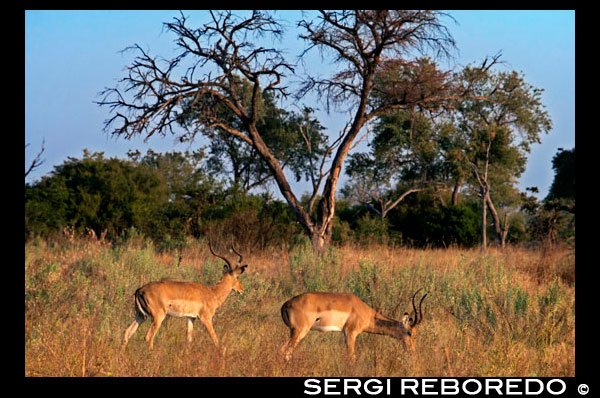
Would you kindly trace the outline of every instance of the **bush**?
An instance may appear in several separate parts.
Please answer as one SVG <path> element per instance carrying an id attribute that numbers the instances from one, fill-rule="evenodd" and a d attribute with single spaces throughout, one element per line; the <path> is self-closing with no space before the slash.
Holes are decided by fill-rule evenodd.
<path id="1" fill-rule="evenodd" d="M 390 212 L 389 218 L 392 230 L 402 234 L 404 242 L 420 247 L 428 246 L 437 247 L 446 247 L 450 245 L 455 245 L 463 247 L 471 247 L 478 244 L 480 240 L 480 216 L 471 204 L 467 202 L 459 205 L 443 207 L 437 206 L 429 199 L 417 199 L 418 195 L 415 195 L 396 211 Z"/>
<path id="2" fill-rule="evenodd" d="M 297 292 L 302 292 L 309 291 L 313 292 L 320 291 L 336 291 L 340 281 L 340 261 L 336 247 L 330 247 L 322 254 L 316 254 L 313 250 L 308 238 L 302 240 L 294 247 L 290 257 L 290 270 L 292 283 L 296 286 Z"/>
<path id="3" fill-rule="evenodd" d="M 366 214 L 357 220 L 356 224 L 355 235 L 356 241 L 365 246 L 370 245 L 374 243 L 385 244 L 389 243 L 389 232 L 388 234 L 389 222 L 387 219 L 381 219 L 380 217 L 376 217 L 369 214 Z"/>

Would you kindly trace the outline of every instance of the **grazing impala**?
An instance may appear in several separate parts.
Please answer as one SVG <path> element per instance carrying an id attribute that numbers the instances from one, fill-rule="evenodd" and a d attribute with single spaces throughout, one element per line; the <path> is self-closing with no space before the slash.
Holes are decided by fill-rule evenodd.
<path id="1" fill-rule="evenodd" d="M 402 341 L 405 348 L 415 350 L 414 338 L 417 326 L 421 323 L 423 318 L 421 308 L 422 303 L 428 292 L 420 300 L 418 313 L 415 304 L 415 297 L 421 288 L 414 293 L 412 300 L 414 318 L 409 318 L 408 313 L 404 313 L 402 320 L 398 321 L 380 314 L 367 305 L 358 297 L 352 294 L 318 292 L 301 294 L 285 302 L 280 310 L 284 322 L 290 329 L 290 339 L 280 348 L 286 362 L 290 359 L 294 349 L 310 330 L 325 331 L 343 331 L 350 358 L 355 362 L 355 339 L 362 332 L 387 335 Z"/>
<path id="2" fill-rule="evenodd" d="M 152 318 L 152 323 L 145 337 L 150 349 L 153 349 L 154 338 L 166 316 L 183 317 L 187 318 L 187 341 L 192 342 L 193 322 L 197 317 L 201 320 L 215 345 L 219 349 L 219 341 L 213 328 L 212 319 L 216 311 L 224 302 L 232 290 L 242 294 L 243 287 L 238 279 L 239 275 L 243 273 L 248 265 L 240 265 L 243 259 L 242 255 L 232 246 L 233 251 L 239 256 L 238 264 L 233 268 L 231 261 L 224 256 L 215 253 L 209 239 L 209 246 L 211 253 L 225 261 L 224 274 L 221 280 L 214 286 L 206 286 L 200 283 L 171 281 L 167 280 L 151 282 L 137 289 L 134 294 L 135 304 L 135 319 L 127 329 L 123 338 L 122 349 L 126 347 L 128 341 L 137 329 L 148 317 Z"/>

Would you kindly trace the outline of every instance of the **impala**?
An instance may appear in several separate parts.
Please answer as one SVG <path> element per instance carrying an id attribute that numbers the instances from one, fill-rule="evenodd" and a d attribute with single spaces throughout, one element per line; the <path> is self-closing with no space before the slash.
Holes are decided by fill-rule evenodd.
<path id="1" fill-rule="evenodd" d="M 151 282 L 137 289 L 134 294 L 135 310 L 135 319 L 125 331 L 122 346 L 122 351 L 126 346 L 128 341 L 137 329 L 147 318 L 151 318 L 152 322 L 145 339 L 152 351 L 154 344 L 154 338 L 167 315 L 187 318 L 187 342 L 192 342 L 193 323 L 196 318 L 201 320 L 215 346 L 219 349 L 219 341 L 214 330 L 212 320 L 216 310 L 222 305 L 232 290 L 242 294 L 243 288 L 238 278 L 245 270 L 248 265 L 241 265 L 243 257 L 235 248 L 232 242 L 231 248 L 239 257 L 238 263 L 233 267 L 231 261 L 224 256 L 215 253 L 209 238 L 209 248 L 213 255 L 225 261 L 223 278 L 214 286 L 206 286 L 200 283 L 173 281 L 167 280 Z"/>
<path id="2" fill-rule="evenodd" d="M 405 348 L 415 351 L 414 340 L 417 326 L 422 322 L 422 303 L 428 293 L 421 298 L 418 312 L 415 303 L 415 298 L 420 289 L 412 295 L 412 303 L 414 314 L 414 320 L 405 312 L 403 318 L 399 321 L 392 319 L 381 314 L 371 308 L 354 294 L 318 292 L 301 294 L 285 302 L 281 308 L 281 314 L 284 322 L 290 329 L 290 338 L 281 348 L 281 352 L 287 362 L 290 359 L 293 351 L 310 330 L 325 331 L 343 331 L 350 359 L 355 362 L 355 339 L 362 332 L 387 335 L 402 341 Z"/>

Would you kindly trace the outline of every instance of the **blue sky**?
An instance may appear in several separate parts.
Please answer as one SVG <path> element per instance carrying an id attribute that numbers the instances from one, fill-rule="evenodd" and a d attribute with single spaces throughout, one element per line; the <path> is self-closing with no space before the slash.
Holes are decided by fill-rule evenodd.
<path id="1" fill-rule="evenodd" d="M 132 56 L 120 51 L 136 42 L 152 54 L 167 57 L 174 52 L 173 36 L 162 31 L 162 24 L 179 15 L 179 11 L 40 11 L 25 11 L 25 142 L 30 144 L 25 150 L 25 166 L 29 164 L 45 139 L 44 164 L 29 175 L 27 181 L 37 180 L 69 157 L 81 158 L 84 148 L 105 153 L 107 157 L 125 157 L 128 149 L 138 149 L 144 154 L 148 148 L 158 151 L 185 151 L 203 144 L 199 140 L 192 145 L 176 143 L 174 137 L 153 137 L 145 143 L 142 138 L 130 140 L 110 137 L 103 132 L 103 121 L 109 117 L 109 109 L 100 107 L 93 102 L 99 100 L 98 94 L 104 87 L 114 87 Z M 458 23 L 448 21 L 448 26 L 457 43 L 458 53 L 452 63 L 456 68 L 502 51 L 504 68 L 522 72 L 527 82 L 545 90 L 542 98 L 553 121 L 553 130 L 542 138 L 542 143 L 533 146 L 525 172 L 519 182 L 519 187 L 538 186 L 541 197 L 545 196 L 553 179 L 551 160 L 559 147 L 570 150 L 575 144 L 575 11 L 448 11 Z M 318 116 L 331 134 L 337 134 L 348 118 L 345 114 L 326 114 L 322 111 Z M 289 53 L 295 56 L 304 44 L 296 41 L 291 31 L 282 44 L 289 47 Z M 202 11 L 183 11 L 192 24 L 201 22 L 208 15 Z M 298 12 L 280 11 L 277 16 L 288 21 L 292 29 Z M 319 67 L 316 55 L 309 66 Z M 302 192 L 307 185 L 298 184 L 294 187 Z"/>

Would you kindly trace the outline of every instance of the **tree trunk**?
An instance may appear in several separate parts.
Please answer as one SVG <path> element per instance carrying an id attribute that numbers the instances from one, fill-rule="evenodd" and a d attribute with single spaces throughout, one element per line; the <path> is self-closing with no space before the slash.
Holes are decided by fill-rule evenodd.
<path id="1" fill-rule="evenodd" d="M 493 203 L 489 194 L 489 189 L 485 198 L 484 204 L 488 206 L 492 215 L 494 222 L 494 230 L 497 238 L 500 243 L 502 248 L 506 247 L 505 246 L 506 237 L 508 232 L 508 225 L 507 218 L 505 218 L 504 228 L 500 221 L 500 219 Z"/>
<path id="2" fill-rule="evenodd" d="M 325 234 L 319 231 L 324 230 L 320 226 L 322 218 L 319 218 L 316 223 L 311 219 L 311 215 L 305 210 L 301 203 L 294 194 L 286 178 L 282 168 L 278 160 L 274 157 L 265 144 L 260 135 L 254 126 L 248 125 L 248 130 L 253 143 L 253 147 L 257 150 L 259 154 L 268 165 L 281 193 L 294 212 L 298 222 L 302 225 L 309 236 L 313 245 L 313 249 L 322 248 L 322 246 L 328 244 L 328 240 L 324 239 Z M 320 234 L 323 238 L 317 238 Z"/>
<path id="3" fill-rule="evenodd" d="M 461 185 L 462 182 L 461 179 L 458 179 L 455 183 L 452 194 L 452 197 L 451 202 L 452 206 L 456 206 L 458 204 L 459 194 L 459 189 Z"/>
<path id="4" fill-rule="evenodd" d="M 311 241 L 313 244 L 313 250 L 317 252 L 323 252 L 330 243 L 336 199 L 335 195 L 339 178 L 344 161 L 348 153 L 355 138 L 366 121 L 364 117 L 366 106 L 366 97 L 361 99 L 358 109 L 354 118 L 353 124 L 343 139 L 332 161 L 331 167 L 322 192 L 322 196 L 318 204 L 316 221 L 311 231 Z M 316 232 L 319 236 L 315 237 Z M 371 83 L 365 83 L 366 86 Z"/>
<path id="5" fill-rule="evenodd" d="M 506 240 L 508 232 L 509 225 L 508 224 L 508 213 L 506 213 L 504 219 L 502 234 L 502 238 L 501 241 L 502 247 L 505 247 L 506 243 Z"/>
<path id="6" fill-rule="evenodd" d="M 311 241 L 314 253 L 323 253 L 330 244 L 332 232 L 333 220 L 335 209 L 335 196 L 332 196 L 333 201 L 328 201 L 323 198 L 317 203 L 317 213 L 316 222 L 310 232 Z"/>
<path id="7" fill-rule="evenodd" d="M 481 229 L 482 239 L 481 246 L 481 250 L 485 252 L 487 247 L 486 227 L 487 209 L 486 202 L 486 198 L 487 192 L 484 191 L 482 197 L 483 195 L 482 204 L 482 212 Z"/>
<path id="8" fill-rule="evenodd" d="M 312 231 L 310 236 L 313 252 L 318 253 L 324 253 L 330 243 L 331 239 L 331 229 L 329 229 L 329 233 L 327 233 L 327 229 L 324 234 L 317 230 Z"/>

